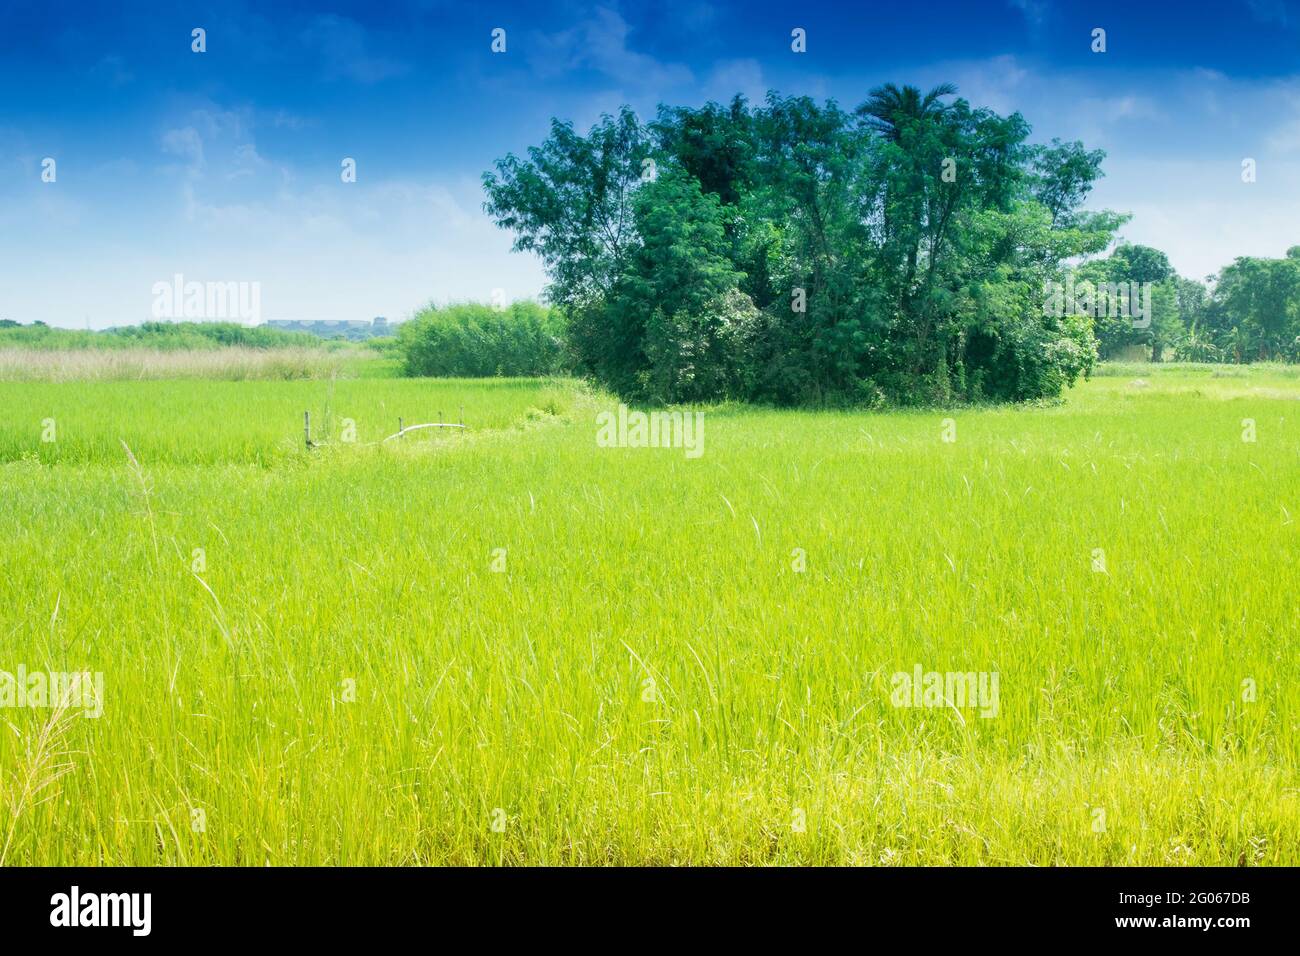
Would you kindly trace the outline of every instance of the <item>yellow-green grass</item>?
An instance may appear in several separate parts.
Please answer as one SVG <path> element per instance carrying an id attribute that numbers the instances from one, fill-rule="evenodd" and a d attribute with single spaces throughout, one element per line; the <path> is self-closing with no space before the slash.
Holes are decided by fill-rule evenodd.
<path id="1" fill-rule="evenodd" d="M 348 373 L 350 365 L 357 364 L 356 350 L 294 347 L 264 348 L 228 347 L 205 350 L 166 350 L 143 348 L 41 350 L 0 347 L 0 381 L 41 382 L 200 378 L 238 381 L 264 379 L 279 380 L 319 378 Z"/>
<path id="2" fill-rule="evenodd" d="M 0 462 L 34 456 L 46 464 L 90 463 L 124 465 L 123 440 L 145 465 L 270 465 L 298 461 L 305 453 L 304 412 L 310 412 L 312 440 L 343 445 L 348 438 L 359 447 L 382 441 L 403 426 L 434 422 L 463 423 L 476 431 L 505 428 L 524 417 L 534 405 L 552 412 L 569 399 L 561 387 L 530 379 L 501 380 L 488 387 L 470 380 L 423 381 L 387 378 L 341 378 L 336 380 L 258 381 L 187 380 L 159 381 L 0 382 Z"/>
<path id="3" fill-rule="evenodd" d="M 9 864 L 565 864 L 569 863 L 1294 864 L 1300 861 L 1296 696 L 1300 641 L 1300 379 L 1270 368 L 1219 380 L 1192 368 L 1097 377 L 1054 407 L 832 414 L 709 407 L 702 458 L 671 449 L 597 447 L 595 414 L 613 401 L 568 383 L 384 381 L 288 382 L 0 384 L 0 670 L 103 671 L 103 716 L 68 720 L 57 742 L 70 769 L 30 800 L 18 801 L 48 709 L 0 710 L 0 841 Z M 893 707 L 891 674 L 923 670 L 998 672 L 999 710 Z M 330 408 L 331 438 L 353 417 L 360 443 L 301 450 L 301 410 Z M 360 445 L 463 404 L 471 431 Z M 40 442 L 43 417 L 58 423 L 54 447 Z"/>

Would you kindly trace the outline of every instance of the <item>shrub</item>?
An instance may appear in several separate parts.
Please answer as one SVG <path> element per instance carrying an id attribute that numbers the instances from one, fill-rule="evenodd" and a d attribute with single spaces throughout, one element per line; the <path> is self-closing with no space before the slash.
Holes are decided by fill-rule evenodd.
<path id="1" fill-rule="evenodd" d="M 404 375 L 441 377 L 538 376 L 556 374 L 566 370 L 562 323 L 552 309 L 525 300 L 500 310 L 484 304 L 468 303 L 426 308 L 400 327 L 396 346 Z"/>

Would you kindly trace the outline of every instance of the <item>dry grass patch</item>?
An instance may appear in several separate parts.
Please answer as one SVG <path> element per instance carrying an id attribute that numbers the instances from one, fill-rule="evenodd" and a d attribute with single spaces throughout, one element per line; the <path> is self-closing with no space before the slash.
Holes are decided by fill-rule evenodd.
<path id="1" fill-rule="evenodd" d="M 226 380 L 284 380 L 328 377 L 341 371 L 345 360 L 341 353 L 309 348 L 256 349 L 243 347 L 228 347 L 204 351 L 195 350 L 169 351 L 150 349 L 61 350 L 41 351 L 12 348 L 0 350 L 0 380 L 34 382 L 183 379 L 192 378 Z"/>

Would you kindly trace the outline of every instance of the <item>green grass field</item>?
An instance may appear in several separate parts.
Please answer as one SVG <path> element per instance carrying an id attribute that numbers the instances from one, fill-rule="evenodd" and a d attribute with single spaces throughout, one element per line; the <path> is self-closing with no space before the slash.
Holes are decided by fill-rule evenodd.
<path id="1" fill-rule="evenodd" d="M 614 400 L 569 382 L 396 380 L 0 382 L 0 669 L 103 672 L 102 717 L 30 707 L 0 709 L 0 860 L 8 864 L 1084 864 L 1271 865 L 1300 863 L 1300 746 L 1296 709 L 1300 655 L 1300 379 L 1293 368 L 1108 367 L 1057 406 L 864 413 L 706 408 L 704 455 L 692 461 L 679 449 L 597 448 L 595 414 Z M 998 674 L 998 708 L 893 706 L 890 675 L 923 671 Z M 426 431 L 378 445 L 398 422 L 455 421 L 463 406 L 466 433 Z M 322 449 L 302 448 L 302 411 L 311 410 Z"/>

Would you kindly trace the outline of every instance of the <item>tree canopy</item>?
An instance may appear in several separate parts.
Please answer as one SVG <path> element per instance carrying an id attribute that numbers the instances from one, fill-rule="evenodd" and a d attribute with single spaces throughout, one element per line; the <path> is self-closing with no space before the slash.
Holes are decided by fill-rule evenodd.
<path id="1" fill-rule="evenodd" d="M 833 102 L 770 94 L 760 107 L 737 98 L 697 108 L 662 106 L 649 124 L 625 108 L 581 135 L 569 123 L 553 122 L 549 137 L 521 158 L 509 154 L 484 175 L 487 213 L 514 234 L 515 249 L 536 251 L 549 271 L 548 299 L 565 315 L 575 366 L 632 401 L 669 402 L 735 398 L 786 404 L 1029 400 L 1054 397 L 1093 367 L 1098 344 L 1179 348 L 1187 337 L 1178 306 L 1196 298 L 1157 249 L 1123 245 L 1106 260 L 1088 261 L 1111 247 L 1127 216 L 1082 208 L 1101 172 L 1104 153 L 1070 141 L 1031 145 L 1025 118 L 973 107 L 948 83 L 927 91 L 890 84 L 877 88 L 852 112 Z M 1147 328 L 1096 328 L 1092 316 L 1045 308 L 1045 290 L 1079 271 L 1081 278 L 1149 283 L 1159 288 L 1162 321 Z M 1239 259 L 1220 282 L 1235 291 L 1231 307 L 1269 353 L 1282 348 L 1288 329 L 1274 319 L 1299 259 L 1289 259 L 1261 294 L 1250 265 Z"/>

